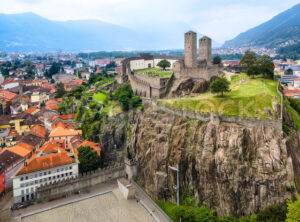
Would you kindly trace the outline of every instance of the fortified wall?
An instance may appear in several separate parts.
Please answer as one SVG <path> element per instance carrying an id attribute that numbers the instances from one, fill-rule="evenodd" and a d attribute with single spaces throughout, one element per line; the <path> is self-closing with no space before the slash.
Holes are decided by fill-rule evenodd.
<path id="1" fill-rule="evenodd" d="M 135 94 L 145 98 L 153 98 L 157 99 L 162 97 L 166 94 L 168 86 L 172 78 L 161 78 L 158 76 L 146 75 L 150 73 L 135 73 L 134 71 L 139 69 L 143 69 L 156 67 L 160 60 L 168 60 L 172 65 L 182 57 L 174 56 L 153 56 L 149 54 L 139 54 L 138 57 L 128 58 L 122 61 L 121 75 L 118 79 L 119 81 L 123 79 L 124 81 L 127 77 Z M 122 81 L 118 83 L 123 83 Z"/>
<path id="2" fill-rule="evenodd" d="M 89 172 L 74 178 L 62 180 L 57 182 L 48 183 L 37 188 L 36 201 L 41 202 L 52 200 L 56 198 L 59 198 L 64 196 L 68 196 L 76 192 L 84 190 L 89 188 L 95 185 L 106 182 L 123 177 L 125 177 L 127 173 L 124 164 L 123 164 L 116 168 L 111 168 L 101 169 L 91 172 Z"/>
<path id="3" fill-rule="evenodd" d="M 156 109 L 171 113 L 178 116 L 191 118 L 192 119 L 197 119 L 201 121 L 206 122 L 212 121 L 213 123 L 218 124 L 221 122 L 235 123 L 238 124 L 251 128 L 262 125 L 264 126 L 268 126 L 273 127 L 279 130 L 282 130 L 282 119 L 280 118 L 276 120 L 269 118 L 263 119 L 255 117 L 254 118 L 250 117 L 235 116 L 233 115 L 216 114 L 212 112 L 206 112 L 208 113 L 202 112 L 198 112 L 187 110 L 177 109 L 171 106 L 163 104 L 161 104 L 153 102 L 152 104 Z"/>

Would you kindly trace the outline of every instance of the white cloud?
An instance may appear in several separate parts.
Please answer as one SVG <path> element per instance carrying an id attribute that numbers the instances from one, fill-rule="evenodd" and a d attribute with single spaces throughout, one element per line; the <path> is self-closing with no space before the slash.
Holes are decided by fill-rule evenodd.
<path id="1" fill-rule="evenodd" d="M 10 13 L 33 12 L 50 19 L 57 20 L 97 19 L 104 21 L 129 27 L 146 26 L 150 24 L 159 26 L 162 21 L 184 21 L 201 33 L 208 35 L 220 42 L 230 39 L 240 33 L 269 19 L 273 16 L 299 2 L 298 0 L 263 0 L 246 0 L 242 1 L 238 0 L 215 0 L 211 1 L 197 0 L 0 0 L 0 12 L 5 13 Z"/>

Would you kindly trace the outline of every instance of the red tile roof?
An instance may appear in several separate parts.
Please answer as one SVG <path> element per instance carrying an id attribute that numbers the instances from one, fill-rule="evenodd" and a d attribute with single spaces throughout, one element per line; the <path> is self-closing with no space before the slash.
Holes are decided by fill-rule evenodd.
<path id="1" fill-rule="evenodd" d="M 46 130 L 44 126 L 38 125 L 36 125 L 32 127 L 30 131 L 31 133 L 36 135 L 42 138 L 45 138 L 47 133 L 46 134 Z"/>
<path id="2" fill-rule="evenodd" d="M 69 156 L 69 153 L 64 150 L 60 150 L 60 152 L 54 153 L 48 155 L 42 156 L 38 156 L 37 154 L 33 156 L 28 160 L 27 165 L 22 167 L 20 171 L 16 175 L 20 175 L 38 171 L 47 169 L 59 166 L 75 163 L 75 159 Z"/>
<path id="3" fill-rule="evenodd" d="M 6 101 L 10 101 L 14 99 L 17 95 L 17 94 L 11 92 L 6 90 L 0 90 L 0 98 L 4 98 Z"/>
<path id="4" fill-rule="evenodd" d="M 24 112 L 31 114 L 37 110 L 39 109 L 36 107 L 31 107 Z"/>
<path id="5" fill-rule="evenodd" d="M 58 122 L 56 123 L 51 126 L 52 130 L 56 128 L 60 127 L 68 129 L 75 129 L 73 130 L 77 129 L 73 126 L 68 124 L 69 123 L 62 122 Z"/>
<path id="6" fill-rule="evenodd" d="M 69 136 L 82 135 L 82 130 L 67 129 L 60 127 L 56 127 L 58 128 L 53 129 L 50 133 L 49 137 L 51 138 L 52 137 L 58 137 Z"/>

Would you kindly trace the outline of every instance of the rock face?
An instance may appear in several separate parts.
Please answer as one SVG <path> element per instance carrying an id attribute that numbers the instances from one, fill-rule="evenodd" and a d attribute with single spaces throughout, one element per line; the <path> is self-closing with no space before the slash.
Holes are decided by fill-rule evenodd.
<path id="1" fill-rule="evenodd" d="M 246 215 L 259 211 L 272 204 L 284 201 L 297 191 L 295 181 L 299 175 L 299 164 L 298 137 L 294 137 L 290 141 L 282 132 L 270 127 L 264 127 L 248 128 L 240 125 L 215 121 L 205 123 L 176 116 L 156 110 L 149 106 L 144 111 L 129 115 L 130 128 L 124 124 L 123 131 L 127 131 L 124 140 L 117 139 L 125 142 L 124 149 L 126 154 L 127 149 L 138 162 L 138 180 L 152 197 L 163 200 L 170 199 L 175 200 L 176 196 L 173 186 L 176 181 L 176 175 L 167 167 L 178 164 L 180 169 L 181 199 L 189 193 L 197 202 L 213 209 L 221 216 L 232 214 L 237 216 Z M 117 136 L 115 128 L 112 135 Z M 108 129 L 104 135 L 111 134 Z"/>
<path id="2" fill-rule="evenodd" d="M 169 98 L 178 97 L 194 94 L 197 94 L 205 92 L 209 89 L 209 82 L 208 82 L 204 80 L 194 80 L 191 78 L 184 78 L 176 80 L 175 81 L 172 87 L 168 96 Z"/>

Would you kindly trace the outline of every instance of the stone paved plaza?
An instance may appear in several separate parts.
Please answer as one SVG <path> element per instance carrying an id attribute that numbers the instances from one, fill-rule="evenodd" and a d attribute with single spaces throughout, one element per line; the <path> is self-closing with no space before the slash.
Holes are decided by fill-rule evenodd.
<path id="1" fill-rule="evenodd" d="M 144 207 L 139 204 L 136 200 L 125 200 L 121 195 L 120 190 L 115 190 L 109 193 L 94 197 L 84 200 L 63 206 L 29 216 L 21 218 L 21 221 L 28 222 L 57 222 L 61 221 L 68 222 L 85 222 L 128 222 L 155 222 L 154 218 L 148 213 Z"/>

